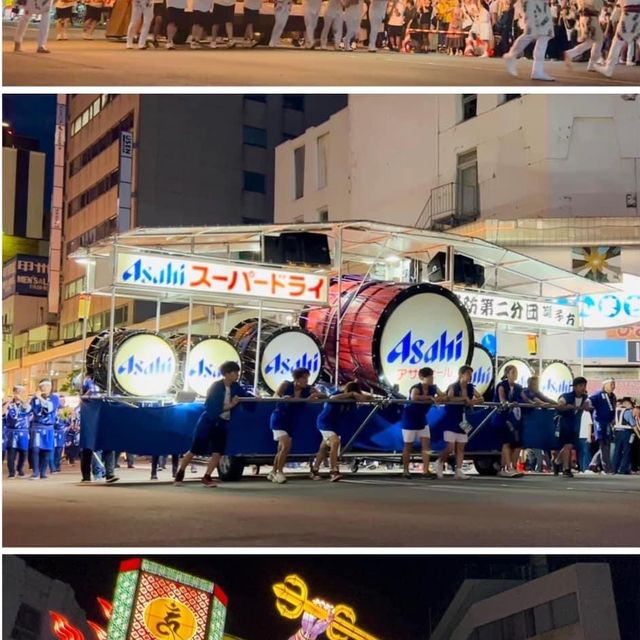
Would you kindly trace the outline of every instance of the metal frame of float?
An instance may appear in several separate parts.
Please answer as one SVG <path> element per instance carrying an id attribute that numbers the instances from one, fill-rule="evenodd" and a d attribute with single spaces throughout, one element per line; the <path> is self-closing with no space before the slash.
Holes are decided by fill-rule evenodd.
<path id="1" fill-rule="evenodd" d="M 125 250 L 173 258 L 194 258 L 213 259 L 240 266 L 267 267 L 275 270 L 285 266 L 265 263 L 265 237 L 287 232 L 313 232 L 327 235 L 333 250 L 333 264 L 325 268 L 294 265 L 296 269 L 338 278 L 338 301 L 341 297 L 342 277 L 352 264 L 358 264 L 363 286 L 375 265 L 390 259 L 411 260 L 426 264 L 438 251 L 446 251 L 445 280 L 437 284 L 452 291 L 455 254 L 469 257 L 489 271 L 483 288 L 473 289 L 473 293 L 513 294 L 536 301 L 614 291 L 607 285 L 594 282 L 560 268 L 483 240 L 463 236 L 365 220 L 348 222 L 276 224 L 204 227 L 140 228 L 114 235 L 89 247 L 76 250 L 68 258 L 87 264 L 85 295 L 110 296 L 109 329 L 110 333 L 108 363 L 109 373 L 106 397 L 112 397 L 113 340 L 116 297 L 123 297 L 135 300 L 150 300 L 156 303 L 155 330 L 159 332 L 162 302 L 186 303 L 188 307 L 187 328 L 187 359 L 190 349 L 194 303 L 224 309 L 223 333 L 229 311 L 253 309 L 258 311 L 256 359 L 260 357 L 263 313 L 268 312 L 300 313 L 309 304 L 259 298 L 243 300 L 239 295 L 232 296 L 152 291 L 145 295 L 124 285 L 116 283 L 116 257 L 119 251 Z M 95 287 L 91 275 L 93 263 L 111 258 L 113 265 L 111 282 Z M 342 314 L 339 303 L 332 312 L 336 313 L 336 358 L 333 382 L 339 380 L 339 361 Z M 543 329 L 533 324 L 519 323 L 515 330 L 543 335 Z M 260 260 L 251 262 L 231 258 L 233 253 L 249 252 L 259 255 Z M 492 329 L 497 334 L 501 323 L 472 320 L 474 327 Z M 86 346 L 87 318 L 85 312 L 82 327 L 82 340 Z M 254 391 L 258 387 L 259 364 L 255 368 Z M 85 345 L 82 363 L 84 378 L 86 349 Z"/>

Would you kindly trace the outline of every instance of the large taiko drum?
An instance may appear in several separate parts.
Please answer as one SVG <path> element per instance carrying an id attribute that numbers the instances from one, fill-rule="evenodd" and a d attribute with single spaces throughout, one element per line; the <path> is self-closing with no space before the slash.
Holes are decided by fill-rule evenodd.
<path id="1" fill-rule="evenodd" d="M 475 343 L 471 364 L 473 371 L 472 383 L 478 392 L 483 396 L 491 390 L 495 382 L 495 362 L 493 357 L 489 351 L 480 343 Z"/>
<path id="2" fill-rule="evenodd" d="M 551 361 L 546 363 L 541 372 L 539 386 L 541 392 L 546 396 L 552 400 L 557 401 L 562 394 L 572 391 L 573 387 L 573 371 L 566 362 L 559 361 Z"/>
<path id="3" fill-rule="evenodd" d="M 121 330 L 114 331 L 113 347 L 112 388 L 118 394 L 143 397 L 166 395 L 174 386 L 178 365 L 178 360 L 174 349 L 167 339 L 158 334 L 143 330 Z M 107 389 L 109 373 L 109 332 L 105 331 L 94 338 L 87 352 L 87 371 L 101 388 Z"/>
<path id="4" fill-rule="evenodd" d="M 259 380 L 261 385 L 274 394 L 282 382 L 291 379 L 292 370 L 303 366 L 311 372 L 309 383 L 313 384 L 317 381 L 323 367 L 323 354 L 321 346 L 316 337 L 309 332 L 299 327 L 285 326 L 269 320 L 262 320 L 261 332 Z M 232 329 L 229 336 L 237 345 L 242 358 L 242 381 L 248 385 L 254 385 L 258 331 L 258 319 L 253 318 L 241 322 Z"/>
<path id="5" fill-rule="evenodd" d="M 470 363 L 474 341 L 471 320 L 456 296 L 449 291 L 436 285 L 372 281 L 363 281 L 350 277 L 342 281 L 340 306 L 341 316 L 339 369 L 340 381 L 359 380 L 407 395 L 411 386 L 417 382 L 419 369 L 428 366 L 434 369 L 436 384 L 444 388 L 456 380 L 459 366 Z M 309 309 L 302 315 L 301 324 L 319 339 L 325 349 L 329 371 L 336 365 L 336 321 L 338 305 L 338 282 L 333 282 L 330 288 L 330 307 Z"/>
<path id="6" fill-rule="evenodd" d="M 182 390 L 186 379 L 186 389 L 195 393 L 200 396 L 206 396 L 209 388 L 213 383 L 221 378 L 220 368 L 221 364 L 227 361 L 237 362 L 241 367 L 241 357 L 238 349 L 234 342 L 225 336 L 192 336 L 190 349 L 186 349 L 189 344 L 187 334 L 175 334 L 168 338 L 178 355 L 180 366 L 175 382 L 176 390 Z"/>
<path id="7" fill-rule="evenodd" d="M 525 360 L 518 358 L 504 358 L 500 365 L 497 376 L 497 381 L 501 381 L 505 374 L 505 370 L 507 366 L 515 366 L 517 371 L 517 376 L 516 383 L 525 388 L 528 386 L 528 379 L 536 373 L 530 363 Z"/>

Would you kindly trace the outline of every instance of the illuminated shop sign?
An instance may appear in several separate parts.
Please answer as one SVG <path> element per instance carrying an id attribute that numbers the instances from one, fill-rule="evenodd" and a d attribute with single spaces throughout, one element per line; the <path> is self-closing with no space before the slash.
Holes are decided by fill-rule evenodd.
<path id="1" fill-rule="evenodd" d="M 511 324 L 523 324 L 549 328 L 573 330 L 581 328 L 579 310 L 577 305 L 551 303 L 534 301 L 516 297 L 508 297 L 463 290 L 454 291 L 469 314 L 474 319 L 492 321 Z"/>
<path id="2" fill-rule="evenodd" d="M 573 387 L 573 373 L 569 366 L 563 362 L 560 361 L 551 363 L 544 368 L 540 376 L 540 391 L 549 398 L 555 401 L 563 394 L 572 391 Z"/>
<path id="3" fill-rule="evenodd" d="M 218 263 L 202 260 L 143 255 L 118 252 L 117 258 L 115 283 L 123 285 L 132 285 L 145 289 L 164 289 L 220 295 L 254 297 L 320 305 L 328 303 L 328 277 L 323 275 L 225 263 Z"/>

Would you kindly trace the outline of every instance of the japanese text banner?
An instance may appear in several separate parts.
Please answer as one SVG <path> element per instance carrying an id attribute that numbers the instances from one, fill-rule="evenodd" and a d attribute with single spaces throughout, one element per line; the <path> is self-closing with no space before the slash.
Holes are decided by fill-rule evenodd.
<path id="1" fill-rule="evenodd" d="M 546 301 L 537 301 L 513 297 L 507 297 L 484 293 L 464 290 L 455 290 L 454 292 L 473 319 L 481 319 L 506 323 L 514 323 L 559 329 L 572 330 L 581 328 L 578 307 L 574 305 L 550 303 Z"/>
<path id="2" fill-rule="evenodd" d="M 244 296 L 302 303 L 328 304 L 328 276 L 301 272 L 295 272 L 228 263 L 216 263 L 203 260 L 175 257 L 153 256 L 118 252 L 117 257 L 115 284 L 132 285 L 147 289 L 155 288 L 180 290 L 185 292 L 210 293 L 215 295 Z"/>

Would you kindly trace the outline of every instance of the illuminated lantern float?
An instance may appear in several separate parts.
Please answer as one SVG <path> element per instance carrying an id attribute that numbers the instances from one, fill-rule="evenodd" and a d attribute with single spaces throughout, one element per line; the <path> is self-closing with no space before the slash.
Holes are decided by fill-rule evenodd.
<path id="1" fill-rule="evenodd" d="M 149 331 L 120 329 L 114 331 L 113 348 L 112 385 L 116 393 L 124 395 L 144 397 L 166 395 L 175 384 L 178 360 L 174 349 L 167 339 L 160 335 Z M 104 390 L 108 389 L 109 367 L 109 332 L 105 331 L 97 335 L 90 344 L 86 357 L 87 374 L 92 376 L 95 383 Z"/>
<path id="2" fill-rule="evenodd" d="M 275 394 L 282 381 L 292 380 L 292 370 L 301 367 L 307 368 L 311 373 L 309 383 L 314 384 L 318 379 L 323 367 L 323 350 L 319 341 L 313 334 L 299 327 L 286 326 L 263 318 L 261 325 L 259 383 L 267 390 Z M 258 318 L 244 320 L 232 329 L 229 336 L 237 345 L 242 357 L 242 381 L 247 385 L 252 386 L 254 382 L 257 350 L 258 328 Z"/>
<path id="3" fill-rule="evenodd" d="M 113 609 L 108 629 L 108 640 L 165 640 L 169 639 L 192 640 L 223 640 L 228 598 L 220 587 L 212 582 L 172 569 L 148 560 L 132 559 L 121 563 L 114 596 Z"/>
<path id="4" fill-rule="evenodd" d="M 429 366 L 435 370 L 434 382 L 443 389 L 456 380 L 459 367 L 471 361 L 474 344 L 474 333 L 469 315 L 456 296 L 446 289 L 432 284 L 412 284 L 346 278 L 342 280 L 340 307 L 341 316 L 339 374 L 341 383 L 356 379 L 383 390 L 395 389 L 406 397 L 411 386 L 418 382 L 418 369 Z M 309 309 L 303 315 L 301 324 L 324 344 L 329 372 L 335 367 L 336 321 L 339 285 L 334 281 L 330 288 L 330 307 Z"/>
<path id="5" fill-rule="evenodd" d="M 234 342 L 226 337 L 218 336 L 192 336 L 188 358 L 187 353 L 188 338 L 186 334 L 177 334 L 167 338 L 177 353 L 180 365 L 175 384 L 177 390 L 183 389 L 186 376 L 186 389 L 200 396 L 205 396 L 211 384 L 222 378 L 219 369 L 221 364 L 227 361 L 232 361 L 241 365 L 241 356 Z"/>

